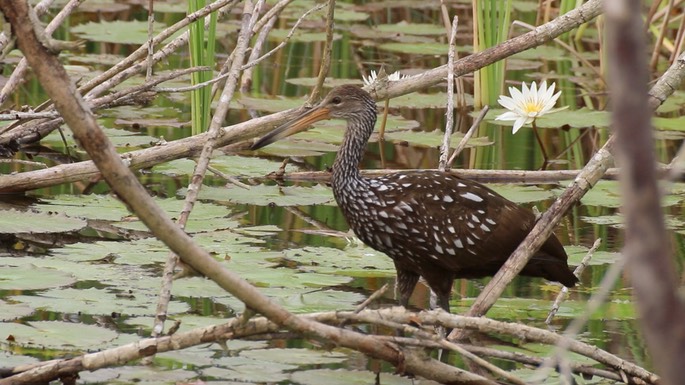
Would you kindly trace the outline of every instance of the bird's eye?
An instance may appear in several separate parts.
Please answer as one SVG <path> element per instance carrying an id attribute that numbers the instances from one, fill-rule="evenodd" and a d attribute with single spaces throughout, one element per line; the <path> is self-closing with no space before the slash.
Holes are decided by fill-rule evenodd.
<path id="1" fill-rule="evenodd" d="M 339 97 L 335 97 L 331 99 L 331 102 L 336 105 L 341 103 L 341 98 Z"/>

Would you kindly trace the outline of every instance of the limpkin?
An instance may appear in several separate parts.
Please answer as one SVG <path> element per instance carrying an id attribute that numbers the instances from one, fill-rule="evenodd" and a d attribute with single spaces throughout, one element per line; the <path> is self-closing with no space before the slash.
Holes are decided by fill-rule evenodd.
<path id="1" fill-rule="evenodd" d="M 257 149 L 300 131 L 319 120 L 335 118 L 347 120 L 347 125 L 342 144 L 333 164 L 331 185 L 335 198 L 352 230 L 366 244 L 392 258 L 397 272 L 397 285 L 401 305 L 407 307 L 409 299 L 420 277 L 424 279 L 437 296 L 439 306 L 449 312 L 449 300 L 454 278 L 476 278 L 494 275 L 514 250 L 531 230 L 535 222 L 535 216 L 531 211 L 515 204 L 482 184 L 444 172 L 426 171 L 397 172 L 376 178 L 367 178 L 360 175 L 359 166 L 367 143 L 373 131 L 377 116 L 375 102 L 367 92 L 355 86 L 345 85 L 333 89 L 321 103 L 259 139 L 251 148 Z M 578 281 L 567 266 L 567 255 L 557 237 L 553 234 L 523 269 L 522 275 L 544 278 L 571 287 Z"/>

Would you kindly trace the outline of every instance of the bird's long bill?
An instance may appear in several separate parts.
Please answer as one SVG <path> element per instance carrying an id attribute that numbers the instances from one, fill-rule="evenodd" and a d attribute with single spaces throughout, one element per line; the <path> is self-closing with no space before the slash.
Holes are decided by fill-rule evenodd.
<path id="1" fill-rule="evenodd" d="M 330 110 L 325 107 L 316 107 L 305 112 L 298 117 L 278 127 L 261 138 L 251 146 L 251 150 L 255 150 L 261 148 L 279 140 L 305 130 L 312 124 L 318 121 L 328 119 L 330 118 Z"/>

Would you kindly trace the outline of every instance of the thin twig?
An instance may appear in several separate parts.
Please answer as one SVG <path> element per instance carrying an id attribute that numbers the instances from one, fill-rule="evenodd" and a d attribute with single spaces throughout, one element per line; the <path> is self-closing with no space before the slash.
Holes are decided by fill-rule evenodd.
<path id="1" fill-rule="evenodd" d="M 26 74 L 28 70 L 28 64 L 25 58 L 22 58 L 17 65 L 0 92 L 0 106 L 13 94 L 17 87 L 25 81 Z M 64 5 L 60 11 L 48 24 L 45 28 L 45 37 L 49 39 L 50 37 L 59 27 L 76 9 L 84 0 L 71 0 L 66 4 Z M 38 14 L 39 8 L 41 13 L 45 13 L 47 9 L 43 7 L 46 5 L 41 2 L 41 7 L 36 6 L 35 12 Z"/>
<path id="2" fill-rule="evenodd" d="M 366 309 L 366 307 L 377 299 L 383 296 L 387 291 L 390 286 L 388 283 L 387 283 L 373 293 L 365 300 L 355 308 L 354 313 L 358 313 L 365 309 Z"/>
<path id="3" fill-rule="evenodd" d="M 160 87 L 158 88 L 154 88 L 154 91 L 162 93 L 174 93 L 187 92 L 202 88 L 207 86 L 212 85 L 227 78 L 231 74 L 225 73 L 207 81 L 190 86 L 180 87 L 174 87 L 164 88 Z M 194 67 L 197 68 L 203 68 L 204 70 L 211 69 L 210 67 L 204 66 L 202 67 Z"/>
<path id="4" fill-rule="evenodd" d="M 440 151 L 439 165 L 438 167 L 440 171 L 444 171 L 448 166 L 448 160 L 451 137 L 454 125 L 454 59 L 456 48 L 456 35 L 458 23 L 458 16 L 455 16 L 452 21 L 450 37 L 449 38 L 448 62 L 447 71 L 447 94 L 446 117 L 445 131 L 442 144 Z"/>
<path id="5" fill-rule="evenodd" d="M 0 121 L 28 120 L 35 119 L 49 118 L 50 119 L 54 118 L 59 117 L 59 113 L 55 111 L 39 112 L 29 112 L 15 111 L 11 111 L 6 113 L 0 114 Z"/>
<path id="6" fill-rule="evenodd" d="M 153 69 L 153 63 L 152 59 L 154 52 L 154 14 L 154 0 L 148 0 L 148 28 L 147 57 L 147 66 L 145 79 L 148 80 L 152 77 Z"/>
<path id="7" fill-rule="evenodd" d="M 217 169 L 211 166 L 208 166 L 207 169 L 214 174 L 224 179 L 228 182 L 241 188 L 249 190 L 250 186 L 243 183 L 235 177 L 232 176 L 224 173 Z"/>
<path id="8" fill-rule="evenodd" d="M 254 8 L 251 1 L 246 1 L 243 11 L 243 21 L 234 52 L 236 58 L 229 72 L 229 78 L 223 91 L 209 128 L 207 140 L 203 147 L 194 169 L 181 212 L 177 221 L 178 225 L 183 229 L 197 199 L 206 172 L 216 139 L 219 135 L 221 126 L 228 111 L 229 104 L 232 99 L 239 77 L 240 70 L 239 68 L 244 59 L 245 54 L 252 32 L 252 28 L 256 22 L 260 9 L 264 2 L 260 0 Z M 164 270 L 161 288 L 153 328 L 153 337 L 162 331 L 167 312 L 174 269 L 179 259 L 175 253 L 170 251 Z"/>
<path id="9" fill-rule="evenodd" d="M 278 15 L 273 15 L 268 21 L 263 28 L 259 29 L 259 33 L 253 46 L 247 62 L 251 62 L 257 60 L 263 49 L 267 40 L 269 34 L 272 30 L 275 24 L 278 19 Z M 252 77 L 254 66 L 243 69 L 241 81 L 240 92 L 243 94 L 248 93 L 252 83 Z"/>
<path id="10" fill-rule="evenodd" d="M 575 339 L 590 318 L 599 308 L 605 302 L 624 268 L 625 258 L 621 257 L 612 263 L 602 280 L 598 290 L 590 297 L 582 314 L 574 318 L 562 335 L 566 338 L 560 339 L 554 351 L 541 367 L 538 370 L 545 376 L 549 375 L 557 365 L 557 363 L 566 361 L 563 357 L 565 352 L 568 351 L 571 343 L 570 340 Z"/>
<path id="11" fill-rule="evenodd" d="M 138 61 L 147 55 L 148 50 L 147 43 L 143 45 L 123 60 L 87 82 L 78 89 L 82 94 L 86 93 L 87 99 L 92 98 L 119 84 L 130 77 L 147 68 L 147 59 L 140 62 Z M 217 0 L 212 3 L 185 17 L 181 20 L 159 33 L 153 40 L 153 45 L 160 44 L 172 35 L 195 21 L 208 15 L 225 7 L 231 7 L 237 3 L 237 0 Z M 179 47 L 187 44 L 190 32 L 186 31 L 153 54 L 153 63 L 156 63 L 165 58 Z M 208 25 L 210 19 L 206 19 L 205 25 Z"/>
<path id="12" fill-rule="evenodd" d="M 591 259 L 595 252 L 601 244 L 601 238 L 598 238 L 591 247 L 586 254 L 579 265 L 576 268 L 573 273 L 579 279 L 584 270 L 588 265 Z M 565 299 L 567 295 L 568 291 L 568 287 L 562 287 L 562 288 L 554 302 L 550 311 L 545 321 L 545 323 L 549 325 L 554 317 L 558 311 L 561 304 Z"/>
<path id="13" fill-rule="evenodd" d="M 466 146 L 468 142 L 475 132 L 486 115 L 489 110 L 489 105 L 484 105 L 481 111 L 478 116 L 474 120 L 471 126 L 455 149 L 447 162 L 447 169 L 451 168 L 452 165 L 457 156 L 461 153 Z"/>
<path id="14" fill-rule="evenodd" d="M 288 43 L 290 39 L 299 26 L 300 23 L 311 13 L 322 9 L 327 4 L 323 3 L 325 4 L 320 4 L 313 8 L 305 12 L 296 22 L 284 39 L 274 48 L 262 56 L 257 59 L 247 63 L 241 67 L 241 71 L 258 64 L 262 61 L 271 56 L 279 50 Z"/>
<path id="15" fill-rule="evenodd" d="M 472 353 L 460 346 L 460 345 L 443 339 L 438 343 L 443 347 L 447 349 L 452 350 L 460 354 L 465 358 L 470 360 L 495 375 L 505 379 L 509 383 L 521 385 L 527 385 L 529 384 L 511 373 L 504 370 L 482 358 Z"/>
<path id="16" fill-rule="evenodd" d="M 328 12 L 326 18 L 326 39 L 324 47 L 324 51 L 322 57 L 322 61 L 317 78 L 316 84 L 308 100 L 308 104 L 312 104 L 318 101 L 320 97 L 324 82 L 329 72 L 330 66 L 334 32 L 334 20 L 336 0 L 328 0 Z"/>

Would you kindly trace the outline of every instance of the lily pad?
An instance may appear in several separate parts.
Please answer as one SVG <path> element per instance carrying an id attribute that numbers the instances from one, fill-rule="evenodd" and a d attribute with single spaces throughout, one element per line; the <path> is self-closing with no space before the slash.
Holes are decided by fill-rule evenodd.
<path id="1" fill-rule="evenodd" d="M 594 251 L 594 253 L 588 265 L 601 265 L 612 264 L 622 257 L 622 253 L 600 250 Z M 569 246 L 566 246 L 565 249 L 569 257 L 568 261 L 569 265 L 578 265 L 586 255 L 589 248 L 579 245 L 573 245 Z"/>
<path id="2" fill-rule="evenodd" d="M 512 58 L 520 59 L 537 60 L 551 60 L 556 61 L 567 60 L 571 60 L 571 55 L 564 50 L 555 46 L 549 45 L 540 46 L 520 52 L 512 56 Z"/>
<path id="3" fill-rule="evenodd" d="M 118 199 L 111 195 L 105 195 L 92 194 L 88 195 L 60 195 L 47 199 L 43 199 L 39 203 L 32 205 L 35 209 L 45 213 L 53 213 L 57 212 L 69 217 L 102 220 L 119 220 L 131 214 L 125 205 Z"/>
<path id="4" fill-rule="evenodd" d="M 423 44 L 407 43 L 391 42 L 389 43 L 379 44 L 378 49 L 386 51 L 407 54 L 411 54 L 431 56 L 446 56 L 450 47 L 445 43 L 421 43 Z M 465 45 L 457 45 L 457 52 L 472 53 L 472 47 Z"/>
<path id="5" fill-rule="evenodd" d="M 334 290 L 321 290 L 293 293 L 289 294 L 281 289 L 268 289 L 264 292 L 273 298 L 280 304 L 290 311 L 297 313 L 307 313 L 339 310 L 343 309 L 352 310 L 354 306 L 360 303 L 366 299 L 364 296 L 358 293 Z"/>
<path id="6" fill-rule="evenodd" d="M 319 156 L 325 153 L 331 152 L 335 152 L 338 150 L 338 146 L 332 144 L 315 141 L 314 142 L 298 139 L 300 135 L 306 135 L 303 133 L 299 133 L 290 138 L 280 140 L 270 145 L 259 150 L 259 153 L 282 157 L 298 157 Z M 289 165 L 288 167 L 293 167 Z M 276 171 L 275 169 L 271 171 Z"/>
<path id="7" fill-rule="evenodd" d="M 202 369 L 202 376 L 219 378 L 223 380 L 228 380 L 263 383 L 273 383 L 285 381 L 290 377 L 289 371 L 297 369 L 296 365 L 281 364 L 273 362 L 268 363 L 264 361 L 251 359 L 243 357 L 224 357 L 219 359 L 214 360 L 214 366 Z"/>
<path id="8" fill-rule="evenodd" d="M 283 187 L 272 185 L 259 185 L 255 186 L 251 186 L 249 190 L 234 186 L 224 188 L 208 186 L 203 188 L 200 193 L 200 199 L 222 202 L 230 201 L 236 203 L 263 206 L 274 204 L 279 207 L 290 206 L 320 204 L 333 204 L 333 198 L 331 190 L 325 187 L 318 185 L 311 187 L 293 186 Z M 181 196 L 185 196 L 186 190 L 183 189 L 178 192 Z"/>
<path id="9" fill-rule="evenodd" d="M 386 133 L 386 139 L 395 142 L 408 142 L 416 146 L 437 148 L 442 144 L 444 137 L 444 133 L 440 130 L 435 130 L 430 132 L 416 131 L 404 131 L 400 132 L 396 131 Z M 486 137 L 472 137 L 467 143 L 467 147 L 487 146 L 492 144 L 493 142 Z M 456 132 L 451 137 L 451 147 L 454 148 L 461 140 L 464 136 L 464 134 L 460 132 Z"/>
<path id="10" fill-rule="evenodd" d="M 576 110 L 571 110 L 567 109 L 545 115 L 536 120 L 536 126 L 539 128 L 561 128 L 567 126 L 574 128 L 601 127 L 608 127 L 610 120 L 610 114 L 606 111 L 596 111 L 583 108 Z M 507 111 L 503 109 L 493 109 L 487 113 L 486 118 L 494 124 L 506 126 L 512 126 L 514 121 L 495 121 L 495 118 Z"/>
<path id="11" fill-rule="evenodd" d="M 413 379 L 398 376 L 386 373 L 376 373 L 369 371 L 364 371 L 340 369 L 315 369 L 311 370 L 300 371 L 293 373 L 291 379 L 295 382 L 302 385 L 318 385 L 322 384 L 331 385 L 366 385 L 376 383 L 380 383 L 384 385 L 410 385 L 414 383 Z"/>
<path id="12" fill-rule="evenodd" d="M 91 22 L 71 27 L 71 32 L 78 35 L 80 38 L 92 41 L 122 44 L 134 44 L 141 45 L 148 41 L 148 23 L 145 21 L 129 20 L 131 21 L 116 20 L 114 21 L 109 21 Z M 155 23 L 153 33 L 157 36 L 165 27 L 159 23 Z M 182 31 L 176 33 L 178 36 Z"/>
<path id="13" fill-rule="evenodd" d="M 79 374 L 80 380 L 86 383 L 130 384 L 148 385 L 163 384 L 190 384 L 198 375 L 196 371 L 185 369 L 169 369 L 161 367 L 143 366 L 123 366 L 120 367 L 100 369 L 93 372 L 84 371 Z"/>
<path id="14" fill-rule="evenodd" d="M 533 185 L 500 184 L 489 184 L 488 187 L 489 187 L 506 198 L 516 203 L 525 203 L 538 202 L 550 199 L 555 198 L 556 194 L 554 190 L 547 190 L 537 186 Z"/>
<path id="15" fill-rule="evenodd" d="M 0 300 L 0 306 L 3 310 L 0 316 L 0 321 L 9 321 L 18 319 L 32 314 L 36 310 L 26 304 L 20 303 L 7 303 L 6 301 Z M 2 278 L 0 278 L 0 285 L 2 281 Z M 2 274 L 0 271 L 0 275 Z"/>
<path id="16" fill-rule="evenodd" d="M 258 158 L 248 158 L 240 156 L 220 156 L 212 159 L 210 163 L 211 167 L 232 176 L 243 177 L 260 177 L 278 169 L 282 163 L 274 161 Z M 158 165 L 153 168 L 154 171 L 173 176 L 178 175 L 191 175 L 195 168 L 197 162 L 187 159 L 179 159 Z"/>
<path id="17" fill-rule="evenodd" d="M 2 367 L 5 368 L 15 367 L 23 365 L 30 365 L 39 363 L 39 360 L 36 358 L 24 355 L 14 355 L 7 351 L 0 351 L 0 362 L 2 362 Z M 1 339 L 5 339 L 9 336 L 4 336 L 0 335 Z"/>
<path id="18" fill-rule="evenodd" d="M 359 242 L 359 246 L 355 247 L 349 247 L 345 250 L 323 247 L 308 247 L 297 249 L 286 250 L 283 252 L 286 259 L 297 262 L 315 271 L 326 274 L 337 274 L 358 277 L 393 277 L 395 274 L 395 268 L 392 260 L 383 253 L 374 250 L 366 246 Z"/>
<path id="19" fill-rule="evenodd" d="M 118 332 L 97 326 L 78 323 L 55 321 L 33 321 L 26 325 L 15 323 L 0 323 L 0 335 L 5 336 L 12 335 L 16 344 L 26 347 L 45 348 L 71 350 L 91 349 L 94 347 L 103 347 L 118 337 Z"/>
<path id="20" fill-rule="evenodd" d="M 652 117 L 652 123 L 656 129 L 661 130 L 678 131 L 680 132 L 685 131 L 685 118 L 681 116 L 679 117 L 668 118 L 660 117 Z"/>
<path id="21" fill-rule="evenodd" d="M 327 88 L 332 88 L 337 86 L 350 84 L 357 85 L 361 85 L 363 84 L 362 80 L 358 79 L 345 79 L 331 78 L 327 77 L 324 81 L 323 86 Z M 301 78 L 290 78 L 285 80 L 285 82 L 291 84 L 299 86 L 308 87 L 315 87 L 318 81 L 318 78 L 310 77 L 303 77 Z"/>
<path id="22" fill-rule="evenodd" d="M 315 42 L 326 42 L 326 32 L 314 32 L 302 30 L 298 30 L 290 37 L 290 42 L 310 43 Z M 274 29 L 269 33 L 268 38 L 269 40 L 275 42 L 280 42 L 284 40 L 290 32 L 290 29 Z M 340 40 L 342 35 L 335 33 L 333 35 L 333 41 Z"/>
<path id="23" fill-rule="evenodd" d="M 382 33 L 403 34 L 418 35 L 441 36 L 445 35 L 445 27 L 442 25 L 434 23 L 409 23 L 405 21 L 401 21 L 393 24 L 382 24 L 375 27 L 378 31 Z"/>
<path id="24" fill-rule="evenodd" d="M 27 211 L 25 212 L 14 210 L 0 210 L 0 216 L 3 220 L 0 223 L 0 233 L 9 234 L 30 233 L 34 234 L 41 233 L 57 233 L 78 231 L 84 228 L 87 224 L 85 220 L 77 218 L 72 218 L 61 215 L 57 215 Z"/>
<path id="25" fill-rule="evenodd" d="M 415 109 L 434 108 L 446 108 L 447 100 L 447 94 L 444 92 L 438 92 L 429 94 L 411 93 L 397 97 L 390 100 L 390 106 L 397 109 L 398 107 Z M 474 100 L 472 95 L 466 94 L 464 97 L 468 106 L 472 106 Z M 455 96 L 455 106 L 456 104 L 457 96 Z"/>
<path id="26" fill-rule="evenodd" d="M 114 313 L 137 316 L 144 315 L 154 315 L 157 301 L 156 297 L 147 292 L 139 293 L 135 286 L 130 289 L 117 293 L 109 290 L 92 288 L 88 289 L 76 289 L 70 288 L 49 290 L 39 295 L 25 295 L 11 296 L 12 300 L 24 303 L 34 307 L 62 313 L 79 313 L 95 315 L 110 315 Z M 175 314 L 182 313 L 188 310 L 189 306 L 185 303 L 177 301 L 169 301 L 169 314 Z"/>
<path id="27" fill-rule="evenodd" d="M 248 350 L 240 354 L 240 356 L 252 359 L 286 364 L 303 365 L 317 365 L 343 362 L 347 359 L 347 355 L 342 353 L 336 352 L 319 351 L 308 349 L 290 349 L 272 348 L 270 349 L 262 349 Z"/>
<path id="28" fill-rule="evenodd" d="M 37 290 L 72 285 L 76 280 L 73 275 L 66 272 L 57 271 L 53 269 L 41 268 L 30 265 L 25 265 L 21 266 L 0 266 L 0 290 Z"/>
<path id="29" fill-rule="evenodd" d="M 500 298 L 488 312 L 488 316 L 494 319 L 516 320 L 520 321 L 529 320 L 537 320 L 544 321 L 548 314 L 554 301 L 554 297 L 547 300 L 538 300 L 526 298 Z M 629 301 L 625 301 L 621 299 L 613 299 L 601 306 L 596 312 L 591 315 L 590 319 L 595 320 L 609 319 L 614 320 L 633 320 L 636 316 L 634 305 Z M 557 317 L 575 318 L 583 312 L 588 304 L 584 301 L 573 301 L 567 300 L 562 303 L 560 308 L 557 313 Z M 473 298 L 458 300 L 456 306 L 452 305 L 451 310 L 457 313 L 466 312 L 473 302 Z"/>

